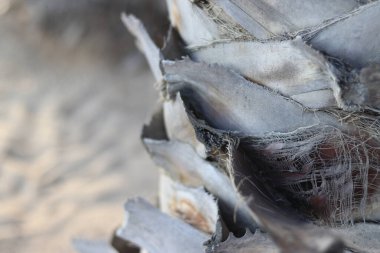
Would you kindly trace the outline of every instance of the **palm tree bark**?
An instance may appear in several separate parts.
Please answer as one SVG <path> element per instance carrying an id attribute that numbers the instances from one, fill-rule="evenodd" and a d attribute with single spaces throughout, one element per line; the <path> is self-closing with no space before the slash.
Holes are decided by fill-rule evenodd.
<path id="1" fill-rule="evenodd" d="M 182 225 L 181 233 L 170 234 L 167 229 L 176 224 L 138 201 L 127 203 L 127 218 L 136 207 L 149 214 L 145 223 L 141 218 L 141 231 L 136 223 L 128 235 L 128 221 L 119 231 L 119 235 L 153 252 L 185 251 L 199 253 L 203 238 L 210 238 L 205 244 L 207 252 L 376 252 L 379 246 L 374 237 L 379 234 L 380 226 L 361 224 L 367 220 L 378 221 L 380 217 L 379 192 L 380 148 L 378 95 L 380 52 L 379 22 L 380 2 L 348 0 L 321 1 L 281 0 L 166 0 L 173 30 L 164 49 L 159 49 L 150 38 L 143 25 L 135 17 L 123 15 L 122 20 L 137 39 L 138 45 L 145 55 L 156 79 L 162 102 L 150 123 L 144 127 L 142 138 L 147 150 L 161 170 L 160 209 L 169 216 L 179 218 L 188 226 Z M 145 235 L 147 228 L 156 228 L 151 240 Z M 368 231 L 365 236 L 358 236 L 363 225 Z M 243 232 L 245 236 L 240 239 L 233 236 Z M 181 240 L 173 240 L 178 235 Z"/>

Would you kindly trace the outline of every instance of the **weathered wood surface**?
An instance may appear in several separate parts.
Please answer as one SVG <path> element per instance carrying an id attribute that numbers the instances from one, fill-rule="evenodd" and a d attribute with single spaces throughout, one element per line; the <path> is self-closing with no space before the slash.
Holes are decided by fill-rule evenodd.
<path id="1" fill-rule="evenodd" d="M 305 28 L 321 24 L 324 21 L 346 13 L 350 11 L 359 5 L 356 0 L 339 0 L 331 1 L 327 0 L 317 1 L 289 0 L 271 0 L 267 1 L 259 0 L 211 0 L 211 3 L 219 7 L 237 23 L 243 27 L 255 37 L 261 39 L 266 39 L 275 36 L 298 31 Z"/>
<path id="2" fill-rule="evenodd" d="M 340 98 L 340 89 L 334 68 L 320 53 L 314 50 L 303 42 L 301 38 L 297 38 L 293 40 L 260 42 L 258 41 L 249 41 L 223 42 L 196 48 L 191 54 L 194 60 L 208 63 L 217 64 L 236 71 L 248 79 L 256 83 L 267 87 L 285 96 L 289 97 L 307 107 L 316 109 L 337 106 L 341 103 Z"/>
<path id="3" fill-rule="evenodd" d="M 340 59 L 357 68 L 362 68 L 371 63 L 380 63 L 380 34 L 379 30 L 380 24 L 380 1 L 374 1 L 374 2 L 360 8 L 356 11 L 344 18 L 325 27 L 319 31 L 318 30 L 309 42 L 313 47 L 330 55 Z"/>
<path id="4" fill-rule="evenodd" d="M 260 135 L 274 131 L 277 132 L 290 132 L 303 127 L 307 127 L 318 124 L 328 124 L 339 126 L 339 123 L 332 117 L 322 112 L 309 112 L 302 106 L 272 91 L 247 80 L 235 72 L 217 65 L 210 65 L 202 63 L 196 63 L 188 60 L 174 62 L 168 61 L 163 61 L 163 67 L 165 74 L 164 78 L 167 83 L 167 91 L 169 95 L 174 95 L 178 92 L 192 104 L 194 109 L 198 111 L 211 126 L 224 130 L 237 131 L 247 134 Z"/>
<path id="5" fill-rule="evenodd" d="M 125 205 L 125 219 L 123 225 L 117 230 L 117 235 L 136 244 L 150 253 L 166 253 L 171 252 L 196 253 L 200 253 L 204 251 L 203 243 L 209 238 L 209 236 L 192 227 L 179 219 L 171 217 L 163 213 L 142 199 L 129 200 Z"/>

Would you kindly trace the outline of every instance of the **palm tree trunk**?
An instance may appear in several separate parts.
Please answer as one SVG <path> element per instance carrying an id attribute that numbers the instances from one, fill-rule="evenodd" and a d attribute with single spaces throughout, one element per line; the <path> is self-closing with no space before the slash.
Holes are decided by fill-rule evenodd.
<path id="1" fill-rule="evenodd" d="M 126 221 L 117 234 L 151 252 L 325 252 L 378 252 L 380 226 L 363 222 L 380 220 L 379 170 L 380 166 L 379 103 L 380 65 L 380 2 L 350 0 L 316 1 L 284 0 L 167 0 L 168 11 L 173 29 L 167 39 L 166 48 L 160 49 L 153 43 L 141 22 L 133 16 L 122 15 L 122 19 L 137 41 L 139 47 L 145 55 L 156 79 L 162 102 L 150 123 L 144 126 L 142 137 L 144 144 L 161 171 L 159 201 L 160 212 L 142 200 L 129 201 L 126 205 Z"/>

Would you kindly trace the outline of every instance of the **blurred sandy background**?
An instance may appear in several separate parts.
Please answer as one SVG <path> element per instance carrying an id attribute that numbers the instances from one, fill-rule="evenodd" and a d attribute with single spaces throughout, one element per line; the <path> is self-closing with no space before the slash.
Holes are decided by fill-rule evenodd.
<path id="1" fill-rule="evenodd" d="M 127 10 L 145 16 L 148 23 L 164 12 L 164 5 L 158 0 L 78 0 L 0 0 L 0 253 L 41 252 L 74 252 L 71 243 L 72 238 L 98 239 L 107 240 L 123 218 L 123 204 L 128 197 L 139 195 L 155 200 L 156 181 L 157 172 L 139 140 L 141 126 L 154 108 L 157 98 L 153 86 L 153 79 L 142 56 L 136 52 L 133 41 L 120 22 L 120 11 Z M 151 25 L 152 34 L 160 27 Z"/>

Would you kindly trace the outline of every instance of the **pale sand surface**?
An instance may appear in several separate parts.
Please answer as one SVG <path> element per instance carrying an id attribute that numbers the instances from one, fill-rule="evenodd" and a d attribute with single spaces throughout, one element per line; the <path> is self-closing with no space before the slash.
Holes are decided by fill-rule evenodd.
<path id="1" fill-rule="evenodd" d="M 54 50 L 54 45 L 41 39 L 31 30 L 26 33 L 23 27 L 12 23 L 6 18 L 0 16 L 0 252 L 5 253 L 37 252 L 41 253 L 48 252 L 74 252 L 71 243 L 71 238 L 102 239 L 107 240 L 123 218 L 123 204 L 128 197 L 140 195 L 154 201 L 157 181 L 157 172 L 139 140 L 141 126 L 153 109 L 157 99 L 153 86 L 153 79 L 140 55 L 133 54 L 125 60 L 123 64 L 113 65 L 105 63 L 99 55 L 92 55 L 79 49 L 75 52 L 62 50 Z"/>

